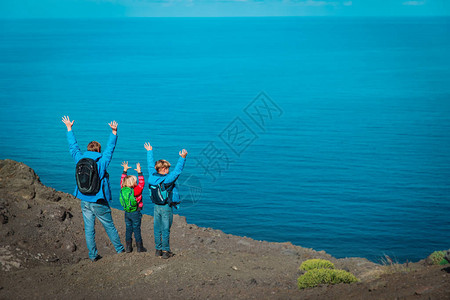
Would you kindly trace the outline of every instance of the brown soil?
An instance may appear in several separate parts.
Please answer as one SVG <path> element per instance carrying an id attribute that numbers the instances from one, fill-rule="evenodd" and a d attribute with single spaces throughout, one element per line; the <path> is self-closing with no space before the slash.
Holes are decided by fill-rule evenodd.
<path id="1" fill-rule="evenodd" d="M 175 215 L 171 236 L 171 246 L 176 255 L 166 261 L 154 256 L 152 216 L 143 216 L 142 228 L 144 244 L 150 250 L 145 253 L 116 254 L 101 225 L 97 225 L 96 242 L 102 259 L 93 264 L 87 257 L 79 200 L 68 194 L 56 191 L 41 184 L 36 174 L 26 165 L 9 160 L 0 160 L 0 218 L 1 228 L 0 259 L 2 271 L 0 277 L 0 299 L 43 298 L 69 298 L 73 299 L 118 298 L 131 297 L 139 299 L 154 299 L 163 297 L 167 299 L 347 299 L 450 299 L 450 266 L 431 266 L 422 261 L 415 264 L 382 266 L 361 258 L 336 259 L 324 252 L 295 246 L 289 243 L 272 243 L 231 235 L 209 228 L 203 228 L 187 223 L 184 217 Z M 296 281 L 299 274 L 298 267 L 304 261 L 312 258 L 323 258 L 332 261 L 338 268 L 350 271 L 360 279 L 359 283 L 321 286 L 298 291 Z M 113 219 L 122 238 L 125 231 L 123 212 L 113 209 Z"/>

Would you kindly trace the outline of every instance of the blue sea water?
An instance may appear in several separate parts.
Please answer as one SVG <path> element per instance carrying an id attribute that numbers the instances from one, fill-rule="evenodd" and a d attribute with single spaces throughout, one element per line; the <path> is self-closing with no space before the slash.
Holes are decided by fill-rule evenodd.
<path id="1" fill-rule="evenodd" d="M 325 251 L 337 257 L 361 256 L 376 261 L 386 254 L 400 261 L 418 261 L 433 251 L 450 248 L 450 18 L 293 18 L 185 18 L 0 20 L 0 157 L 22 161 L 36 170 L 45 185 L 70 193 L 74 187 L 74 163 L 69 155 L 62 115 L 68 115 L 75 120 L 74 132 L 83 149 L 92 139 L 105 145 L 110 131 L 107 123 L 112 120 L 119 121 L 119 140 L 109 170 L 114 197 L 112 206 L 119 208 L 118 195 L 122 161 L 141 162 L 148 177 L 144 142 L 151 141 L 157 159 L 165 158 L 174 164 L 182 147 L 189 151 L 185 174 L 178 180 L 185 201 L 177 212 L 191 223 L 261 240 L 286 242 Z M 148 194 L 144 195 L 145 213 L 153 214 Z"/>

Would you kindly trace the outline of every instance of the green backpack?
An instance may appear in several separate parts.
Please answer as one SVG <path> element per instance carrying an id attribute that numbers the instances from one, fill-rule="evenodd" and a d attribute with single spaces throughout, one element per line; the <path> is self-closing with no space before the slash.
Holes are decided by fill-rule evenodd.
<path id="1" fill-rule="evenodd" d="M 120 192 L 120 202 L 126 212 L 133 212 L 137 210 L 137 202 L 134 195 L 134 189 L 133 189 L 129 187 L 123 187 Z"/>

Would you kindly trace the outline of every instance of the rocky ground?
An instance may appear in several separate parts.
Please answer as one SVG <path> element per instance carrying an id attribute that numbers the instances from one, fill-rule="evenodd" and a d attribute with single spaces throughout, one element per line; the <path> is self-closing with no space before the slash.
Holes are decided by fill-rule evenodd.
<path id="1" fill-rule="evenodd" d="M 87 257 L 83 228 L 83 222 L 78 200 L 72 196 L 42 185 L 34 171 L 25 165 L 11 160 L 0 160 L 0 218 L 1 228 L 0 259 L 2 271 L 0 277 L 0 299 L 40 298 L 44 299 L 60 298 L 83 299 L 132 297 L 139 299 L 154 299 L 161 297 L 168 299 L 405 299 L 450 299 L 450 266 L 430 266 L 423 261 L 406 265 L 379 265 L 362 258 L 336 259 L 324 252 L 295 246 L 289 243 L 272 243 L 226 234 L 220 231 L 188 224 L 183 216 L 175 216 L 171 237 L 171 246 L 176 256 L 166 260 L 154 256 L 152 216 L 144 216 L 142 227 L 144 244 L 150 251 L 145 253 L 116 254 L 100 224 L 96 225 L 96 237 L 98 249 L 103 258 L 93 264 Z M 298 267 L 304 261 L 313 258 L 323 258 L 332 261 L 338 268 L 350 271 L 360 279 L 358 283 L 327 286 L 298 290 L 296 280 L 299 275 Z M 122 239 L 125 231 L 123 212 L 113 209 L 113 217 Z"/>

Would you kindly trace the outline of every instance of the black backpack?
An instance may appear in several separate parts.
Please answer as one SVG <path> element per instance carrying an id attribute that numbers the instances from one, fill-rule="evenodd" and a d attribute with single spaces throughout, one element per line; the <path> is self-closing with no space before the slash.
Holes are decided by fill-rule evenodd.
<path id="1" fill-rule="evenodd" d="M 89 195 L 95 195 L 100 191 L 101 181 L 98 173 L 98 169 L 96 161 L 99 159 L 95 160 L 89 158 L 83 158 L 79 160 L 76 166 L 76 172 L 75 176 L 78 189 L 82 194 Z"/>

